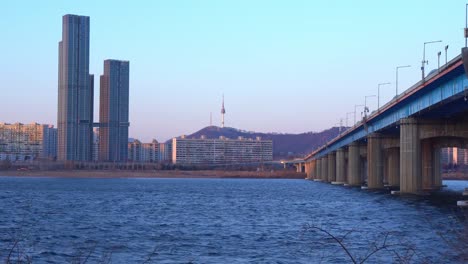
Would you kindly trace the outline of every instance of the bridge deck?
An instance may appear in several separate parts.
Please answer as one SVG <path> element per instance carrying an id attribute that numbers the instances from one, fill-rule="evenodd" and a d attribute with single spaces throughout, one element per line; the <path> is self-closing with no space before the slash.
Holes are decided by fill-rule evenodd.
<path id="1" fill-rule="evenodd" d="M 468 79 L 465 76 L 461 54 L 452 60 L 436 72 L 426 77 L 424 82 L 420 81 L 398 96 L 383 106 L 342 134 L 305 157 L 305 160 L 320 158 L 330 152 L 334 151 L 351 143 L 365 138 L 368 134 L 397 126 L 400 119 L 423 114 L 428 112 L 428 110 L 446 103 L 449 99 L 453 99 L 462 96 L 468 83 Z M 450 109 L 452 113 L 463 109 Z M 468 103 L 462 107 L 468 108 Z M 444 114 L 439 112 L 438 114 Z"/>

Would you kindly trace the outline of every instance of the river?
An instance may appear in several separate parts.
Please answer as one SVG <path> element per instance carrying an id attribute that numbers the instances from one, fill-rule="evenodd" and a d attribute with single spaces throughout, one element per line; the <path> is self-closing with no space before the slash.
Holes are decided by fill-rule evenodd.
<path id="1" fill-rule="evenodd" d="M 458 246 L 466 248 L 468 237 L 460 235 L 466 222 L 453 204 L 451 192 L 433 197 L 407 197 L 393 196 L 385 192 L 370 191 L 302 180 L 220 179 L 119 179 L 29 178 L 0 177 L 0 261 L 5 261 L 11 252 L 10 260 L 31 258 L 33 263 L 68 263 L 72 262 L 105 263 L 351 263 L 351 257 L 358 261 L 377 250 L 365 263 L 390 263 L 405 259 L 413 263 L 464 263 Z M 467 181 L 445 181 L 449 190 L 460 191 L 468 185 Z M 342 242 L 349 254 L 326 232 L 340 239 L 347 234 Z"/>

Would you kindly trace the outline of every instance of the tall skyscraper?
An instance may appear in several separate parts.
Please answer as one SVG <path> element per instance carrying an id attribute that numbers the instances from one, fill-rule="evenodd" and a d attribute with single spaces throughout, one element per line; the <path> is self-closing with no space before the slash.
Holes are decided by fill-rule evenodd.
<path id="1" fill-rule="evenodd" d="M 126 161 L 128 154 L 128 139 L 129 117 L 129 62 L 116 60 L 104 60 L 104 73 L 100 78 L 100 131 L 99 160 L 104 161 Z"/>
<path id="2" fill-rule="evenodd" d="M 90 20 L 88 16 L 66 15 L 62 17 L 62 39 L 59 43 L 58 110 L 58 120 L 57 124 L 58 132 L 58 160 L 72 160 L 87 161 L 91 160 L 93 136 L 92 130 L 93 122 L 93 102 L 94 76 L 89 74 L 89 64 Z"/>

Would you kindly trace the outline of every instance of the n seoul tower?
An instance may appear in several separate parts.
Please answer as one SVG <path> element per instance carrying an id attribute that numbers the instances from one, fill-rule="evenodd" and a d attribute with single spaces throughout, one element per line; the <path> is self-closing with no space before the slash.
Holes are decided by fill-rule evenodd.
<path id="1" fill-rule="evenodd" d="M 222 99 L 222 103 L 221 114 L 222 118 L 221 123 L 221 127 L 224 128 L 224 114 L 226 113 L 224 105 L 224 95 L 223 93 Z"/>

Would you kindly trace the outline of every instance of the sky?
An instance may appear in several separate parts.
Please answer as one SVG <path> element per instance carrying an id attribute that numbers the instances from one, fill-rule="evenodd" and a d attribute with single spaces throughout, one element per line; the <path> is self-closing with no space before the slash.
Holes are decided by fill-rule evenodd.
<path id="1" fill-rule="evenodd" d="M 221 98 L 225 96 L 225 126 L 251 131 L 286 133 L 298 133 L 323 130 L 339 124 L 352 125 L 355 105 L 364 104 L 365 95 L 376 95 L 378 83 L 392 82 L 380 88 L 380 106 L 395 96 L 395 67 L 402 65 L 412 65 L 399 71 L 399 91 L 405 90 L 420 80 L 424 42 L 439 40 L 444 42 L 426 45 L 427 72 L 437 67 L 437 52 L 442 51 L 441 64 L 445 63 L 444 47 L 449 44 L 448 60 L 458 55 L 464 43 L 463 30 L 465 23 L 465 1 L 401 0 L 384 1 L 296 0 L 191 0 L 97 1 L 93 0 L 67 1 L 3 1 L 0 19 L 1 42 L 0 77 L 1 101 L 0 122 L 57 124 L 58 43 L 61 39 L 62 15 L 73 14 L 90 16 L 90 74 L 102 75 L 104 59 L 130 60 L 130 136 L 146 142 L 155 139 L 161 142 L 176 136 L 192 133 L 210 124 L 210 112 L 213 117 L 213 125 L 221 126 Z M 95 123 L 98 121 L 99 79 L 95 76 Z M 369 97 L 367 101 L 371 111 L 377 108 L 377 97 Z"/>

